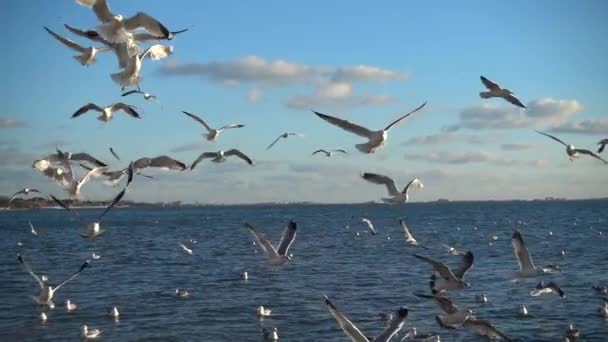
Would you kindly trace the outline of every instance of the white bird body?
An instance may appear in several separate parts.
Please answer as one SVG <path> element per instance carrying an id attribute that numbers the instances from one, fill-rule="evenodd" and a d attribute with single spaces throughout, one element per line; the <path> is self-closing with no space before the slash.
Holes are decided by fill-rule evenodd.
<path id="1" fill-rule="evenodd" d="M 65 303 L 65 308 L 67 312 L 71 312 L 74 311 L 77 307 L 77 305 L 71 302 L 70 299 L 67 299 Z"/>
<path id="2" fill-rule="evenodd" d="M 579 158 L 581 154 L 587 155 L 601 161 L 605 164 L 608 164 L 608 162 L 592 151 L 585 149 L 580 149 L 576 148 L 572 145 L 566 143 L 560 139 L 554 136 L 540 131 L 536 131 L 536 132 L 549 138 L 561 144 L 566 147 L 566 153 L 568 156 L 570 161 L 574 161 L 575 158 Z"/>
<path id="3" fill-rule="evenodd" d="M 522 304 L 523 305 L 520 305 L 519 315 L 520 314 L 522 316 L 527 316 L 528 314 L 528 310 L 526 306 Z"/>
<path id="4" fill-rule="evenodd" d="M 272 310 L 263 306 L 259 306 L 257 310 L 257 316 L 261 318 L 265 317 L 269 317 L 271 314 Z"/>
<path id="5" fill-rule="evenodd" d="M 507 101 L 517 106 L 523 108 L 527 108 L 518 98 L 513 95 L 514 93 L 507 89 L 501 87 L 496 83 L 491 81 L 483 76 L 479 76 L 481 80 L 484 85 L 489 91 L 485 92 L 480 92 L 480 97 L 485 99 L 490 98 L 502 98 Z"/>
<path id="6" fill-rule="evenodd" d="M 88 225 L 85 234 L 81 236 L 91 239 L 93 239 L 99 236 L 105 232 L 106 231 L 102 230 L 99 222 L 93 222 Z"/>
<path id="7" fill-rule="evenodd" d="M 205 159 L 211 159 L 212 162 L 219 163 L 225 162 L 227 159 L 227 157 L 233 156 L 237 157 L 241 159 L 250 165 L 255 165 L 254 161 L 238 149 L 231 149 L 226 151 L 222 150 L 215 152 L 205 152 L 200 155 L 192 164 L 189 168 L 192 170 L 202 161 Z"/>
<path id="8" fill-rule="evenodd" d="M 87 325 L 83 325 L 81 328 L 81 337 L 87 339 L 94 339 L 100 336 L 101 332 L 101 330 L 97 329 L 89 329 Z"/>
<path id="9" fill-rule="evenodd" d="M 48 317 L 47 316 L 45 312 L 41 312 L 39 316 L 41 321 L 44 322 L 46 322 Z"/>
<path id="10" fill-rule="evenodd" d="M 419 245 L 419 244 L 415 238 L 414 238 L 409 229 L 409 228 L 406 223 L 405 220 L 401 219 L 399 220 L 403 230 L 406 237 L 406 242 L 413 245 Z"/>
<path id="11" fill-rule="evenodd" d="M 95 260 L 99 260 L 101 257 L 101 256 L 93 252 L 91 255 L 91 258 Z"/>
<path id="12" fill-rule="evenodd" d="M 370 234 L 374 235 L 378 234 L 377 233 L 373 224 L 368 218 L 362 217 L 360 218 L 361 222 L 362 222 L 366 224 L 370 232 Z"/>
<path id="13" fill-rule="evenodd" d="M 265 328 L 263 330 L 263 336 L 265 340 L 270 341 L 279 341 L 278 331 L 277 328 L 273 328 L 269 330 Z"/>
<path id="14" fill-rule="evenodd" d="M 189 248 L 182 243 L 180 241 L 179 245 L 183 251 L 190 255 L 194 254 L 193 253 L 193 250 Z"/>
<path id="15" fill-rule="evenodd" d="M 109 316 L 115 319 L 119 318 L 120 314 L 116 306 L 113 306 L 109 311 Z"/>
<path id="16" fill-rule="evenodd" d="M 269 264 L 273 266 L 280 266 L 292 259 L 288 254 L 290 246 L 295 240 L 297 233 L 297 224 L 292 220 L 284 229 L 281 240 L 277 248 L 275 248 L 272 244 L 264 235 L 257 232 L 254 227 L 247 223 L 245 223 L 245 227 L 252 233 L 258 242 L 258 244 L 267 255 Z"/>

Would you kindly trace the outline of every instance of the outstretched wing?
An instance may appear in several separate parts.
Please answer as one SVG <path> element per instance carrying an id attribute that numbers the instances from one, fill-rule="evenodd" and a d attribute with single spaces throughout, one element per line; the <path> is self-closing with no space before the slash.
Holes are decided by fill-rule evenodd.
<path id="1" fill-rule="evenodd" d="M 606 164 L 608 164 L 608 162 L 593 152 L 589 150 L 583 149 L 575 149 L 576 152 L 582 154 L 588 155 L 597 159 L 605 163 Z"/>
<path id="2" fill-rule="evenodd" d="M 297 225 L 294 221 L 291 221 L 285 228 L 283 232 L 281 240 L 277 249 L 277 254 L 282 255 L 287 255 L 289 249 L 296 237 Z"/>
<path id="3" fill-rule="evenodd" d="M 54 290 L 56 291 L 60 288 L 66 284 L 70 281 L 77 277 L 85 268 L 89 266 L 89 260 L 85 261 L 77 271 L 68 278 L 56 286 Z"/>
<path id="4" fill-rule="evenodd" d="M 17 258 L 24 268 L 34 279 L 42 290 L 44 287 L 44 283 L 39 276 L 35 274 L 32 269 L 30 265 L 24 259 L 21 255 L 22 254 L 17 254 Z"/>
<path id="5" fill-rule="evenodd" d="M 109 150 L 114 157 L 119 161 L 120 161 L 120 158 L 119 157 L 112 147 L 110 147 Z"/>
<path id="6" fill-rule="evenodd" d="M 209 131 L 213 130 L 212 129 L 202 118 L 194 114 L 184 111 L 181 112 L 183 113 L 201 124 Z"/>
<path id="7" fill-rule="evenodd" d="M 518 98 L 511 94 L 507 96 L 504 99 L 511 103 L 519 107 L 523 108 L 527 108 Z"/>
<path id="8" fill-rule="evenodd" d="M 158 37 L 167 38 L 171 37 L 171 32 L 161 23 L 157 19 L 143 12 L 138 12 L 137 14 L 123 21 L 124 28 L 129 31 L 133 31 L 139 28 L 144 28 L 150 33 Z"/>
<path id="9" fill-rule="evenodd" d="M 91 110 L 94 110 L 99 112 L 103 112 L 103 108 L 102 108 L 97 105 L 93 103 L 88 103 L 77 110 L 77 111 L 70 117 L 75 118 Z"/>
<path id="10" fill-rule="evenodd" d="M 342 119 L 328 115 L 313 111 L 316 115 L 324 120 L 349 132 L 363 137 L 369 138 L 373 135 L 373 131 L 370 130 L 364 127 L 351 122 L 347 120 Z"/>
<path id="11" fill-rule="evenodd" d="M 246 125 L 238 124 L 228 124 L 230 125 L 226 125 L 218 129 L 218 131 L 222 131 L 226 129 L 241 128 L 245 126 Z"/>
<path id="12" fill-rule="evenodd" d="M 213 152 L 204 152 L 194 161 L 190 167 L 191 170 L 195 170 L 194 169 L 198 163 L 199 163 L 205 159 L 210 158 L 215 158 L 217 155 L 217 153 Z"/>
<path id="13" fill-rule="evenodd" d="M 407 239 L 416 241 L 415 240 L 415 239 L 411 233 L 404 219 L 400 218 L 399 221 L 402 228 L 405 234 Z"/>
<path id="14" fill-rule="evenodd" d="M 368 173 L 366 172 L 361 174 L 361 177 L 367 181 L 372 183 L 377 184 L 385 185 L 390 196 L 397 196 L 400 194 L 394 181 L 394 180 L 387 176 L 382 175 L 373 173 Z"/>
<path id="15" fill-rule="evenodd" d="M 186 169 L 187 167 L 184 163 L 167 156 L 163 155 L 164 156 L 159 156 L 151 159 L 149 165 L 147 166 L 152 167 L 156 167 L 169 169 L 173 170 L 182 171 Z"/>
<path id="16" fill-rule="evenodd" d="M 515 255 L 517 259 L 519 265 L 520 271 L 529 270 L 533 270 L 536 268 L 531 257 L 527 248 L 524 242 L 522 234 L 517 230 L 515 230 L 512 236 L 512 242 L 514 249 Z"/>
<path id="17" fill-rule="evenodd" d="M 111 111 L 113 112 L 121 110 L 133 117 L 136 118 L 140 119 L 141 117 L 135 109 L 134 106 L 133 106 L 120 102 L 116 103 L 114 103 L 111 107 Z"/>
<path id="18" fill-rule="evenodd" d="M 409 190 L 412 185 L 416 186 L 419 189 L 424 187 L 424 186 L 420 181 L 418 178 L 414 178 L 405 186 L 402 192 L 403 193 L 407 194 Z"/>
<path id="19" fill-rule="evenodd" d="M 125 194 L 126 190 L 126 186 L 114 199 L 111 203 L 103 212 L 98 218 L 96 222 L 99 223 L 100 223 L 103 217 L 122 199 Z"/>
<path id="20" fill-rule="evenodd" d="M 458 278 L 462 278 L 469 271 L 472 266 L 474 262 L 474 256 L 472 252 L 468 251 L 463 257 L 461 267 L 454 272 L 454 275 Z"/>
<path id="21" fill-rule="evenodd" d="M 420 110 L 424 107 L 426 106 L 427 102 L 424 102 L 424 103 L 415 109 L 407 113 L 401 117 L 392 122 L 387 126 L 384 129 L 384 131 L 387 131 L 395 125 L 399 123 L 406 118 L 416 112 Z"/>
<path id="22" fill-rule="evenodd" d="M 75 153 L 71 155 L 70 160 L 81 161 L 85 161 L 91 164 L 95 167 L 106 167 L 107 165 L 90 155 L 86 153 Z"/>
<path id="23" fill-rule="evenodd" d="M 329 154 L 326 150 L 322 149 L 320 149 L 315 151 L 311 154 L 314 155 L 318 153 L 323 153 L 327 156 L 329 156 Z"/>
<path id="24" fill-rule="evenodd" d="M 86 49 L 82 46 L 67 38 L 57 34 L 49 29 L 45 26 L 44 25 L 44 29 L 55 38 L 60 42 L 66 46 L 81 53 L 85 51 Z"/>
<path id="25" fill-rule="evenodd" d="M 374 342 L 387 342 L 391 340 L 393 336 L 399 332 L 402 328 L 407 317 L 409 312 L 407 308 L 401 307 L 393 316 L 388 326 L 380 335 L 373 339 Z"/>
<path id="26" fill-rule="evenodd" d="M 324 296 L 325 300 L 326 306 L 330 313 L 335 319 L 338 323 L 341 329 L 350 337 L 353 342 L 368 342 L 370 341 L 352 322 L 337 309 L 327 296 Z"/>
<path id="27" fill-rule="evenodd" d="M 283 134 L 282 134 L 272 142 L 266 149 L 267 150 L 268 150 L 274 146 L 283 136 Z"/>
<path id="28" fill-rule="evenodd" d="M 548 137 L 558 142 L 567 147 L 568 145 L 564 142 L 558 138 L 549 134 L 538 131 L 535 131 L 538 133 Z"/>
<path id="29" fill-rule="evenodd" d="M 481 81 L 488 90 L 496 92 L 501 90 L 501 88 L 498 84 L 491 81 L 485 77 L 484 76 L 480 76 Z"/>
<path id="30" fill-rule="evenodd" d="M 143 92 L 139 90 L 135 89 L 135 90 L 128 91 L 124 93 L 121 95 L 122 97 L 127 96 L 133 94 L 143 94 Z"/>
<path id="31" fill-rule="evenodd" d="M 427 257 L 416 254 L 413 256 L 429 263 L 433 266 L 434 270 L 438 272 L 443 278 L 448 280 L 452 280 L 456 279 L 456 277 L 449 267 L 443 263 L 439 262 Z"/>
<path id="32" fill-rule="evenodd" d="M 247 223 L 244 224 L 254 236 L 261 247 L 271 258 L 275 258 L 279 257 L 279 255 L 272 244 L 262 235 L 257 232 L 254 227 Z"/>
<path id="33" fill-rule="evenodd" d="M 250 158 L 239 150 L 237 149 L 230 149 L 223 154 L 226 156 L 236 156 L 245 161 L 250 165 L 253 165 L 254 163 Z"/>

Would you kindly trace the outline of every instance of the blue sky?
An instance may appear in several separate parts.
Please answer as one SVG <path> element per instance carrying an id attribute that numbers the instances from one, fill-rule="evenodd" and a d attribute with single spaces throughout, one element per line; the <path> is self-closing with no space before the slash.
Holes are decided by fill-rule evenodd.
<path id="1" fill-rule="evenodd" d="M 91 43 L 69 35 L 62 24 L 94 29 L 97 23 L 92 11 L 71 1 L 10 1 L 1 3 L 0 22 L 9 49 L 1 66 L 4 79 L 0 100 L 4 104 L 0 116 L 0 153 L 7 162 L 0 167 L 0 193 L 9 194 L 25 186 L 35 186 L 60 195 L 62 190 L 31 168 L 32 161 L 53 151 L 56 145 L 74 152 L 85 151 L 119 168 L 107 150 L 111 145 L 124 160 L 167 154 L 190 164 L 199 153 L 237 147 L 258 161 L 254 168 L 232 161 L 222 164 L 206 164 L 191 173 L 154 172 L 159 180 L 138 179 L 129 195 L 134 200 L 180 200 L 205 203 L 248 203 L 262 201 L 300 201 L 351 202 L 376 200 L 385 195 L 383 188 L 362 182 L 358 171 L 386 173 L 404 184 L 414 176 L 420 178 L 427 187 L 411 196 L 412 200 L 457 199 L 524 199 L 551 196 L 576 198 L 608 196 L 608 171 L 600 161 L 583 158 L 571 164 L 560 145 L 533 132 L 534 128 L 550 131 L 578 147 L 595 149 L 597 141 L 608 136 L 608 86 L 604 77 L 608 75 L 607 2 L 599 1 L 423 2 L 385 1 L 371 5 L 366 1 L 249 2 L 231 1 L 109 1 L 112 11 L 128 16 L 142 10 L 158 18 L 172 30 L 191 29 L 168 43 L 176 48 L 173 57 L 159 61 L 144 60 L 141 88 L 160 97 L 163 107 L 136 97 L 126 99 L 143 109 L 142 121 L 119 115 L 104 125 L 91 114 L 72 120 L 69 115 L 88 101 L 104 105 L 120 100 L 120 89 L 108 76 L 119 70 L 113 53 L 100 55 L 96 64 L 84 68 L 70 57 L 75 54 L 46 34 L 43 25 L 88 47 Z M 374 155 L 362 155 L 352 147 L 362 140 L 314 117 L 309 108 L 342 117 L 372 128 L 381 128 L 398 115 L 419 105 L 428 100 L 428 107 L 391 131 L 387 145 Z M 531 109 L 522 111 L 503 101 L 479 99 L 481 73 L 515 92 Z M 181 109 L 197 113 L 216 126 L 235 122 L 247 127 L 227 132 L 215 143 L 203 143 L 200 126 L 181 114 Z M 83 189 L 85 198 L 110 198 L 115 191 L 97 183 Z M 319 148 L 347 148 L 349 157 L 323 158 L 309 154 Z M 267 152 L 264 147 L 285 130 L 303 133 L 305 138 L 289 138 Z"/>

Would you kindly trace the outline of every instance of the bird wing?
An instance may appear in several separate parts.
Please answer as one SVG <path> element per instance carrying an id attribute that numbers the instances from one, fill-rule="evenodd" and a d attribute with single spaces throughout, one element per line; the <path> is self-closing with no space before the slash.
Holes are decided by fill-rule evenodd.
<path id="1" fill-rule="evenodd" d="M 196 166 L 199 163 L 203 160 L 207 158 L 214 158 L 218 155 L 217 154 L 216 152 L 204 152 L 191 164 L 190 169 L 193 170 Z"/>
<path id="2" fill-rule="evenodd" d="M 338 323 L 341 329 L 350 337 L 353 342 L 368 342 L 370 341 L 355 325 L 334 306 L 327 296 L 325 296 L 325 302 L 328 309 L 330 313 L 335 319 Z"/>
<path id="3" fill-rule="evenodd" d="M 166 46 L 161 44 L 157 44 L 150 47 L 147 56 L 148 57 L 153 60 L 159 60 L 167 57 L 173 54 L 173 47 L 171 46 Z"/>
<path id="4" fill-rule="evenodd" d="M 106 0 L 96 0 L 93 5 L 92 8 L 99 21 L 105 23 L 113 20 L 115 15 L 111 12 L 109 5 L 108 5 Z M 78 3 L 79 0 L 77 0 Z"/>
<path id="5" fill-rule="evenodd" d="M 424 102 L 424 103 L 415 109 L 409 112 L 392 122 L 384 128 L 384 131 L 387 131 L 391 128 L 396 125 L 409 116 L 416 112 L 420 110 L 424 107 L 426 106 L 427 102 Z"/>
<path id="6" fill-rule="evenodd" d="M 55 38 L 60 42 L 66 46 L 72 49 L 82 53 L 86 50 L 86 48 L 67 38 L 57 34 L 49 29 L 45 26 L 44 25 L 44 29 Z"/>
<path id="7" fill-rule="evenodd" d="M 576 152 L 579 153 L 591 156 L 605 163 L 606 164 L 608 164 L 608 162 L 593 152 L 589 150 L 583 149 L 575 149 Z"/>
<path id="8" fill-rule="evenodd" d="M 558 142 L 567 147 L 569 145 L 567 144 L 558 138 L 549 134 L 543 132 L 537 131 L 536 132 L 538 133 L 546 136 Z"/>
<path id="9" fill-rule="evenodd" d="M 131 17 L 127 19 L 123 20 L 123 27 L 128 31 L 133 31 L 139 28 L 143 28 L 150 33 L 159 37 L 166 38 L 170 37 L 171 34 L 167 28 L 161 23 L 156 19 L 149 15 L 143 12 L 139 12 Z"/>
<path id="10" fill-rule="evenodd" d="M 79 269 L 68 278 L 59 284 L 54 288 L 54 291 L 56 291 L 60 288 L 66 284 L 70 281 L 77 277 L 85 268 L 89 266 L 89 262 L 88 260 L 84 262 Z"/>
<path id="11" fill-rule="evenodd" d="M 332 150 L 335 152 L 339 152 L 344 154 L 348 154 L 347 151 L 346 151 L 342 149 L 336 149 Z"/>
<path id="12" fill-rule="evenodd" d="M 361 217 L 361 221 L 365 223 L 368 227 L 373 236 L 374 235 L 376 234 L 376 231 L 371 220 L 368 219 L 364 217 Z"/>
<path id="13" fill-rule="evenodd" d="M 22 254 L 17 254 L 17 258 L 24 268 L 35 280 L 38 284 L 41 289 L 45 288 L 44 287 L 44 283 L 39 276 L 34 273 L 30 265 L 24 259 L 21 255 Z"/>
<path id="14" fill-rule="evenodd" d="M 139 90 L 135 89 L 136 90 L 132 90 L 124 93 L 120 96 L 127 96 L 133 94 L 143 94 L 143 92 Z"/>
<path id="15" fill-rule="evenodd" d="M 472 252 L 468 251 L 463 257 L 461 267 L 454 272 L 454 275 L 458 278 L 463 278 L 466 273 L 470 270 L 473 265 L 474 261 L 474 256 Z"/>
<path id="16" fill-rule="evenodd" d="M 459 308 L 455 305 L 453 303 L 451 299 L 445 295 L 437 294 L 433 296 L 435 300 L 441 309 L 448 314 L 453 314 L 459 311 Z"/>
<path id="17" fill-rule="evenodd" d="M 98 31 L 90 30 L 81 30 L 66 24 L 64 24 L 64 27 L 74 34 L 81 37 L 90 39 L 91 40 L 102 43 L 106 45 L 111 45 L 109 41 L 104 40 L 97 32 Z"/>
<path id="18" fill-rule="evenodd" d="M 239 128 L 241 128 L 245 126 L 246 125 L 238 124 L 228 124 L 230 125 L 226 125 L 218 129 L 218 131 L 222 131 L 226 129 Z"/>
<path id="19" fill-rule="evenodd" d="M 179 161 L 164 155 L 163 156 L 159 156 L 151 159 L 149 166 L 151 167 L 168 168 L 168 169 L 182 171 L 186 169 L 187 167 L 185 164 Z"/>
<path id="20" fill-rule="evenodd" d="M 72 116 L 72 118 L 75 118 L 89 111 L 90 110 L 94 110 L 99 112 L 103 112 L 103 108 L 102 108 L 97 105 L 93 103 L 88 103 L 77 110 Z"/>
<path id="21" fill-rule="evenodd" d="M 136 118 L 140 119 L 141 118 L 137 111 L 133 108 L 135 107 L 121 102 L 117 102 L 119 103 L 114 103 L 111 107 L 111 111 L 114 112 L 120 110 L 124 111 L 124 112 L 133 117 Z"/>
<path id="22" fill-rule="evenodd" d="M 296 237 L 297 225 L 294 221 L 291 221 L 285 228 L 283 232 L 282 237 L 277 249 L 277 254 L 282 255 L 287 255 L 289 249 Z"/>
<path id="23" fill-rule="evenodd" d="M 536 268 L 531 257 L 527 248 L 525 245 L 522 234 L 517 230 L 515 230 L 512 236 L 512 242 L 514 249 L 515 254 L 521 271 L 526 270 L 532 270 Z"/>
<path id="24" fill-rule="evenodd" d="M 109 150 L 114 157 L 119 161 L 120 161 L 120 159 L 116 152 L 114 151 L 112 147 L 110 147 Z"/>
<path id="25" fill-rule="evenodd" d="M 313 111 L 316 115 L 326 121 L 347 131 L 360 136 L 367 138 L 371 138 L 374 132 L 362 126 L 353 123 L 347 120 L 342 119 Z"/>
<path id="26" fill-rule="evenodd" d="M 560 297 L 564 297 L 564 293 L 562 289 L 556 283 L 552 281 L 551 281 L 547 284 L 546 288 L 547 287 L 551 289 L 558 294 L 559 294 Z"/>
<path id="27" fill-rule="evenodd" d="M 513 104 L 519 107 L 523 108 L 527 108 L 518 98 L 511 94 L 507 96 L 504 99 Z"/>
<path id="28" fill-rule="evenodd" d="M 227 151 L 223 154 L 227 157 L 230 156 L 236 156 L 245 161 L 250 165 L 253 165 L 254 163 L 250 158 L 239 150 L 237 149 L 231 149 Z"/>
<path id="29" fill-rule="evenodd" d="M 269 150 L 271 148 L 282 138 L 283 134 L 282 134 L 272 142 L 266 149 L 267 150 Z"/>
<path id="30" fill-rule="evenodd" d="M 133 168 L 137 170 L 138 169 L 143 169 L 149 167 L 152 160 L 151 158 L 144 158 L 146 157 L 138 159 L 133 163 Z"/>
<path id="31" fill-rule="evenodd" d="M 90 155 L 86 153 L 74 153 L 73 155 L 72 153 L 70 160 L 81 161 L 85 161 L 95 166 L 96 167 L 106 167 L 107 165 Z"/>
<path id="32" fill-rule="evenodd" d="M 417 186 L 418 188 L 422 188 L 423 186 L 423 185 L 419 180 L 418 178 L 414 178 L 405 186 L 402 192 L 402 193 L 407 194 L 409 190 L 409 188 L 413 185 Z"/>
<path id="33" fill-rule="evenodd" d="M 162 39 L 163 39 L 163 37 L 159 37 L 154 35 L 147 32 L 139 32 L 133 34 L 133 39 L 134 41 L 143 42 L 158 41 Z"/>
<path id="34" fill-rule="evenodd" d="M 330 154 L 330 153 L 323 149 L 320 149 L 315 151 L 311 154 L 314 155 L 318 153 L 322 153 L 321 152 L 325 154 L 327 156 L 331 155 Z"/>
<path id="35" fill-rule="evenodd" d="M 456 277 L 452 271 L 448 266 L 443 263 L 434 260 L 427 257 L 416 254 L 413 256 L 429 263 L 433 266 L 434 270 L 438 272 L 444 279 L 448 280 L 452 280 L 456 279 Z"/>
<path id="36" fill-rule="evenodd" d="M 485 77 L 484 76 L 480 76 L 481 81 L 488 90 L 493 91 L 500 91 L 501 89 L 501 88 L 498 84 L 491 81 Z"/>
<path id="37" fill-rule="evenodd" d="M 408 309 L 401 307 L 393 316 L 389 324 L 382 333 L 372 340 L 375 342 L 389 342 L 395 334 L 396 334 L 403 328 L 404 322 L 408 315 Z"/>
<path id="38" fill-rule="evenodd" d="M 117 204 L 118 204 L 125 194 L 126 190 L 126 186 L 113 200 L 106 208 L 103 212 L 98 218 L 96 222 L 99 223 L 100 223 L 103 217 Z"/>
<path id="39" fill-rule="evenodd" d="M 404 219 L 399 219 L 400 224 L 407 238 L 408 239 L 415 240 L 415 239 L 411 233 L 408 226 L 407 225 Z"/>
<path id="40" fill-rule="evenodd" d="M 201 124 L 210 132 L 211 132 L 212 128 L 200 117 L 194 114 L 184 111 L 181 112 L 190 117 Z"/>
<path id="41" fill-rule="evenodd" d="M 26 194 L 25 189 L 21 189 L 23 190 L 20 190 L 12 195 L 9 199 L 8 204 L 10 204 L 16 197 L 17 196 L 21 194 Z"/>
<path id="42" fill-rule="evenodd" d="M 394 180 L 387 176 L 382 175 L 373 173 L 368 173 L 366 172 L 361 174 L 362 178 L 371 183 L 385 185 L 390 196 L 397 196 L 400 194 L 394 181 Z"/>
<path id="43" fill-rule="evenodd" d="M 121 43 L 117 44 L 112 44 L 112 47 L 115 54 L 118 60 L 118 64 L 120 68 L 126 68 L 129 64 L 131 57 L 129 46 L 127 43 Z"/>
<path id="44" fill-rule="evenodd" d="M 507 342 L 513 341 L 504 334 L 505 333 L 500 332 L 494 325 L 489 322 L 472 318 L 468 318 L 462 323 L 465 328 L 474 330 L 483 335 L 490 337 L 500 337 L 500 340 Z"/>
<path id="45" fill-rule="evenodd" d="M 276 258 L 280 256 L 277 252 L 277 251 L 274 247 L 269 240 L 268 240 L 262 235 L 257 232 L 254 227 L 247 223 L 245 223 L 245 225 L 254 236 L 261 247 L 271 258 Z"/>

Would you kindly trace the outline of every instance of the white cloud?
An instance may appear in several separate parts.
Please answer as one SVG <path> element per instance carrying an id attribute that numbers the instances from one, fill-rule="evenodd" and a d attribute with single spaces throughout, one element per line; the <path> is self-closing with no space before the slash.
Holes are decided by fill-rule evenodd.
<path id="1" fill-rule="evenodd" d="M 437 152 L 422 154 L 415 154 L 405 153 L 405 159 L 412 160 L 419 160 L 429 162 L 445 164 L 459 164 L 482 163 L 486 163 L 504 166 L 542 166 L 546 165 L 546 161 L 542 160 L 518 160 L 508 159 L 492 153 L 486 152 L 468 152 L 440 151 L 442 152 Z"/>
<path id="2" fill-rule="evenodd" d="M 403 80 L 409 78 L 409 74 L 407 73 L 393 71 L 371 66 L 360 65 L 358 66 L 337 68 L 332 76 L 332 80 L 336 82 L 348 82 L 352 83 L 357 82 L 368 82 L 373 81 L 377 82 Z"/>
<path id="3" fill-rule="evenodd" d="M 478 144 L 486 143 L 489 139 L 478 135 L 464 134 L 456 132 L 451 132 L 447 131 L 441 133 L 430 135 L 416 137 L 409 140 L 403 143 L 403 145 L 408 145 L 417 144 L 428 145 L 451 144 L 459 143 Z"/>
<path id="4" fill-rule="evenodd" d="M 581 121 L 563 123 L 554 127 L 550 129 L 551 132 L 564 133 L 586 134 L 593 135 L 608 135 L 608 118 L 599 118 L 597 119 L 593 119 Z"/>
<path id="5" fill-rule="evenodd" d="M 503 144 L 501 145 L 501 149 L 507 151 L 519 151 L 532 148 L 534 146 L 529 144 L 507 143 L 509 144 Z"/>
<path id="6" fill-rule="evenodd" d="M 0 118 L 0 129 L 3 128 L 22 128 L 28 126 L 23 121 L 15 119 L 5 118 Z"/>
<path id="7" fill-rule="evenodd" d="M 392 97 L 384 95 L 358 94 L 353 94 L 353 88 L 352 84 L 344 82 L 326 82 L 318 84 L 314 93 L 310 95 L 306 95 L 294 96 L 287 101 L 287 107 L 295 109 L 303 109 L 320 108 L 345 109 L 358 106 L 363 106 L 384 105 L 395 101 Z"/>

